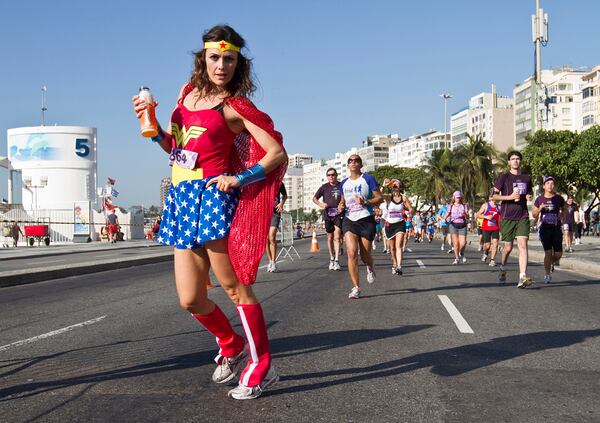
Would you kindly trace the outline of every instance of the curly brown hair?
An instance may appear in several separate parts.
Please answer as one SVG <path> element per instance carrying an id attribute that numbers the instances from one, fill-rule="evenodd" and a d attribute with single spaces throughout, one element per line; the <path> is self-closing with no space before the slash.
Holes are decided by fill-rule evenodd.
<path id="1" fill-rule="evenodd" d="M 246 58 L 240 51 L 238 54 L 238 60 L 234 75 L 232 79 L 225 88 L 229 97 L 249 97 L 256 89 L 251 73 L 251 59 Z M 198 89 L 201 97 L 220 94 L 220 88 L 211 82 L 207 72 L 206 61 L 206 51 L 203 47 L 201 50 L 193 53 L 195 57 L 195 66 L 190 78 L 190 84 Z M 217 25 L 207 31 L 203 35 L 203 42 L 219 41 L 224 40 L 241 48 L 245 48 L 246 42 L 234 29 L 227 25 Z"/>

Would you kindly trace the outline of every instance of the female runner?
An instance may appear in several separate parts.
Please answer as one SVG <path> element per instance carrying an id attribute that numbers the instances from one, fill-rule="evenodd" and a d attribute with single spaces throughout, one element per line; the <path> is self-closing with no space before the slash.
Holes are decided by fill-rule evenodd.
<path id="1" fill-rule="evenodd" d="M 392 192 L 390 200 L 387 204 L 385 220 L 385 234 L 388 241 L 388 246 L 391 252 L 392 262 L 392 274 L 402 275 L 402 267 L 404 240 L 406 228 L 405 215 L 405 210 L 411 215 L 413 208 L 408 198 L 402 195 L 403 189 L 403 185 L 401 181 L 397 179 L 393 179 L 390 181 L 384 181 L 385 186 L 391 187 Z"/>
<path id="2" fill-rule="evenodd" d="M 258 110 L 247 97 L 255 90 L 251 76 L 250 62 L 240 51 L 245 45 L 244 39 L 230 26 L 215 26 L 203 35 L 203 48 L 195 54 L 195 66 L 189 82 L 183 86 L 171 118 L 170 131 L 159 129 L 159 134 L 153 139 L 166 153 L 171 153 L 172 183 L 164 207 L 158 241 L 174 247 L 175 281 L 181 307 L 191 313 L 217 340 L 220 352 L 216 358 L 217 366 L 212 378 L 215 383 L 226 383 L 239 375 L 239 385 L 227 394 L 234 399 L 251 399 L 260 396 L 263 390 L 277 382 L 278 376 L 272 364 L 266 327 L 261 307 L 251 287 L 256 277 L 259 261 L 263 254 L 272 210 L 272 204 L 286 168 L 286 153 L 282 146 L 282 138 L 267 115 Z M 207 296 L 208 271 L 210 267 L 236 307 L 248 342 L 234 331 L 225 314 Z M 136 113 L 140 117 L 147 106 L 137 95 L 133 100 Z"/>

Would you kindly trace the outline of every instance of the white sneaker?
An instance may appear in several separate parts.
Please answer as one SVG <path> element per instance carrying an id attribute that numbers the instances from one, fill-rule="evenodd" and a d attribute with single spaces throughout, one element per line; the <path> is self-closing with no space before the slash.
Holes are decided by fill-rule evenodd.
<path id="1" fill-rule="evenodd" d="M 533 284 L 533 280 L 529 277 L 527 276 L 523 276 L 522 278 L 521 276 L 518 282 L 517 287 L 523 289 Z"/>
<path id="2" fill-rule="evenodd" d="M 245 365 L 248 358 L 249 351 L 248 348 L 248 344 L 245 344 L 244 349 L 239 354 L 234 357 L 229 358 L 225 357 L 221 357 L 219 363 L 213 373 L 212 377 L 212 381 L 220 384 L 228 382 L 238 375 Z"/>
<path id="3" fill-rule="evenodd" d="M 353 287 L 351 291 L 348 296 L 349 299 L 356 299 L 360 298 L 360 289 L 357 287 Z"/>
<path id="4" fill-rule="evenodd" d="M 273 272 L 273 273 L 277 272 L 278 268 L 276 263 L 274 262 L 273 261 L 271 268 L 271 272 Z"/>
<path id="5" fill-rule="evenodd" d="M 258 397 L 267 389 L 271 387 L 279 381 L 279 377 L 274 368 L 273 365 L 271 365 L 264 379 L 260 384 L 253 387 L 246 387 L 240 383 L 237 387 L 233 389 L 228 392 L 228 397 L 239 400 L 254 399 Z"/>
<path id="6" fill-rule="evenodd" d="M 551 275 L 545 275 L 544 278 L 544 283 L 546 284 L 550 284 L 552 279 Z"/>
<path id="7" fill-rule="evenodd" d="M 488 256 L 485 254 L 484 254 L 481 259 L 481 261 L 485 263 L 487 260 Z"/>
<path id="8" fill-rule="evenodd" d="M 489 263 L 489 267 L 496 267 L 496 263 L 494 259 L 491 259 Z"/>
<path id="9" fill-rule="evenodd" d="M 444 251 L 444 246 L 443 243 L 440 249 L 442 251 Z"/>
<path id="10" fill-rule="evenodd" d="M 272 272 L 272 263 L 269 263 L 267 267 L 267 272 Z"/>
<path id="11" fill-rule="evenodd" d="M 330 260 L 329 264 L 329 268 L 330 272 L 332 270 L 334 270 L 334 261 L 332 260 Z"/>
<path id="12" fill-rule="evenodd" d="M 463 255 L 465 254 L 461 255 L 462 259 L 462 263 L 466 263 L 467 261 L 466 256 Z"/>
<path id="13" fill-rule="evenodd" d="M 374 269 L 369 269 L 371 268 L 367 267 L 367 282 L 371 284 L 375 282 L 376 279 L 376 275 Z"/>
<path id="14" fill-rule="evenodd" d="M 459 259 L 457 258 L 455 258 L 452 264 L 453 265 L 458 265 L 459 263 Z"/>
<path id="15" fill-rule="evenodd" d="M 392 274 L 395 275 L 396 275 L 396 267 L 394 266 L 392 266 Z"/>
<path id="16" fill-rule="evenodd" d="M 341 265 L 340 267 L 339 261 L 335 260 L 334 263 L 333 270 L 336 271 L 340 271 L 341 269 Z"/>

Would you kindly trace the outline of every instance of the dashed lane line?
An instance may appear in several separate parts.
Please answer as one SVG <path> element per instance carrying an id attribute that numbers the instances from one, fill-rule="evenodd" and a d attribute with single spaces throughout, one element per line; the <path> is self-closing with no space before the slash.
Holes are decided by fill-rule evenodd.
<path id="1" fill-rule="evenodd" d="M 417 263 L 421 269 L 425 269 L 426 267 L 422 261 L 420 260 L 416 260 Z"/>
<path id="2" fill-rule="evenodd" d="M 456 325 L 458 329 L 461 333 L 468 333 L 473 334 L 474 332 L 467 322 L 455 306 L 451 301 L 446 295 L 438 295 L 438 297 L 444 306 Z"/>
<path id="3" fill-rule="evenodd" d="M 0 347 L 0 351 L 6 350 L 12 347 L 15 347 L 31 343 L 43 339 L 57 335 L 70 331 L 77 328 L 93 324 L 105 319 L 107 315 L 76 324 L 56 330 L 40 335 L 30 338 L 22 340 L 9 344 Z"/>

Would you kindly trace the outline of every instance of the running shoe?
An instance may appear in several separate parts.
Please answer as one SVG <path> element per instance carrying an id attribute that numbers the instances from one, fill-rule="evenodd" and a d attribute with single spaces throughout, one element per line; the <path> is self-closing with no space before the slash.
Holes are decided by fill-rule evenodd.
<path id="1" fill-rule="evenodd" d="M 573 250 L 571 246 L 568 250 L 569 253 L 573 253 Z"/>
<path id="2" fill-rule="evenodd" d="M 278 271 L 278 268 L 276 263 L 274 263 L 276 262 L 272 263 L 271 272 L 275 273 L 276 272 Z"/>
<path id="3" fill-rule="evenodd" d="M 333 269 L 335 271 L 340 271 L 341 269 L 341 265 L 340 267 L 339 261 L 335 260 L 334 262 Z"/>
<path id="4" fill-rule="evenodd" d="M 237 355 L 231 358 L 221 357 L 213 374 L 212 377 L 213 382 L 220 384 L 228 382 L 238 375 L 245 365 L 249 356 L 248 344 L 245 344 L 244 349 Z"/>
<path id="5" fill-rule="evenodd" d="M 348 296 L 349 299 L 356 299 L 360 298 L 360 288 L 354 286 Z"/>
<path id="6" fill-rule="evenodd" d="M 402 268 L 400 267 L 396 267 L 396 273 L 397 275 L 401 275 L 403 274 L 402 272 Z"/>
<path id="7" fill-rule="evenodd" d="M 506 283 L 506 271 L 501 269 L 499 273 L 498 278 L 499 282 L 502 284 Z"/>
<path id="8" fill-rule="evenodd" d="M 533 280 L 529 277 L 527 276 L 524 276 L 520 277 L 517 287 L 523 289 L 533 284 Z"/>
<path id="9" fill-rule="evenodd" d="M 267 272 L 272 272 L 272 263 L 269 263 L 267 267 Z"/>
<path id="10" fill-rule="evenodd" d="M 484 254 L 481 259 L 481 261 L 485 263 L 487 260 L 488 256 L 485 254 Z"/>
<path id="11" fill-rule="evenodd" d="M 545 275 L 544 278 L 544 283 L 546 284 L 550 284 L 552 279 L 551 275 Z"/>
<path id="12" fill-rule="evenodd" d="M 455 258 L 452 264 L 454 265 L 458 265 L 459 263 L 459 258 Z"/>
<path id="13" fill-rule="evenodd" d="M 394 266 L 392 266 L 392 274 L 395 275 L 396 273 L 396 267 Z"/>
<path id="14" fill-rule="evenodd" d="M 489 267 L 496 267 L 496 263 L 494 259 L 491 259 L 489 263 Z"/>
<path id="15" fill-rule="evenodd" d="M 482 250 L 481 244 L 480 246 L 479 244 L 478 251 L 479 252 L 483 251 Z"/>
<path id="16" fill-rule="evenodd" d="M 443 251 L 444 251 L 444 246 L 442 243 L 440 250 Z"/>
<path id="17" fill-rule="evenodd" d="M 462 263 L 466 263 L 467 261 L 466 257 L 463 253 L 461 256 L 462 260 Z"/>
<path id="18" fill-rule="evenodd" d="M 329 264 L 329 268 L 327 269 L 331 270 L 329 271 L 334 270 L 334 261 L 332 260 L 330 260 Z"/>
<path id="19" fill-rule="evenodd" d="M 371 284 L 375 282 L 376 278 L 376 275 L 374 269 L 372 269 L 369 267 L 367 267 L 367 282 Z"/>
<path id="20" fill-rule="evenodd" d="M 228 392 L 228 397 L 239 400 L 254 399 L 258 397 L 267 389 L 271 387 L 279 381 L 279 377 L 272 364 L 271 365 L 264 380 L 260 384 L 253 387 L 246 387 L 240 383 L 237 387 L 233 389 Z"/>
<path id="21" fill-rule="evenodd" d="M 447 252 L 447 254 L 452 254 L 454 252 L 453 248 L 450 248 Z"/>

